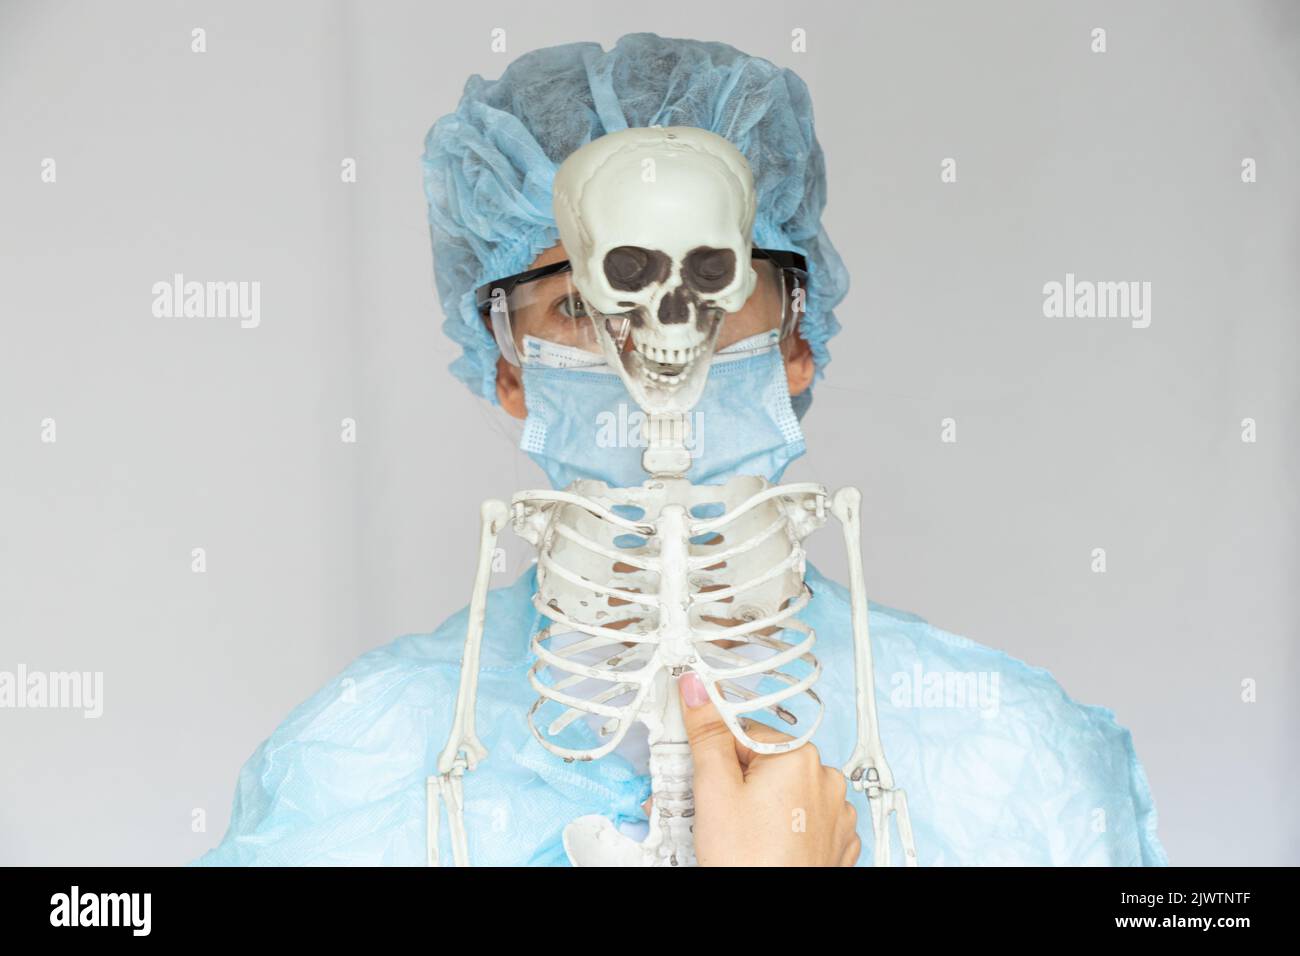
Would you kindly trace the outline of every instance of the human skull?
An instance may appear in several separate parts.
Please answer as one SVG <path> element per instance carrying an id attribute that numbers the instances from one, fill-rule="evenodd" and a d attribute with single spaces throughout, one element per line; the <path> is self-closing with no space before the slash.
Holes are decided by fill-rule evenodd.
<path id="1" fill-rule="evenodd" d="M 561 239 L 571 261 L 574 282 L 593 318 L 606 358 L 619 372 L 635 400 L 649 412 L 684 411 L 694 405 L 702 391 L 724 313 L 739 311 L 753 291 L 757 280 L 751 264 L 751 236 L 756 203 L 751 170 L 743 155 L 723 137 L 695 127 L 630 128 L 601 136 L 571 154 L 559 168 L 554 181 L 554 211 Z M 633 349 L 623 350 L 623 335 L 630 335 Z"/>

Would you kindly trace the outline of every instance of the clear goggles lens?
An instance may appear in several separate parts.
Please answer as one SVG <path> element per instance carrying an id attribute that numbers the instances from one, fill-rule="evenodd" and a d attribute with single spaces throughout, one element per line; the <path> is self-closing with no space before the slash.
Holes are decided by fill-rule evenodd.
<path id="1" fill-rule="evenodd" d="M 477 291 L 480 312 L 488 319 L 498 345 L 506 359 L 514 365 L 528 364 L 530 339 L 589 353 L 598 358 L 604 356 L 594 323 L 602 323 L 620 350 L 627 344 L 632 323 L 625 315 L 600 315 L 587 310 L 566 262 L 486 285 Z M 787 254 L 794 262 L 782 263 L 755 255 L 752 262 L 757 278 L 754 292 L 738 312 L 724 314 L 717 344 L 719 351 L 739 341 L 776 330 L 783 339 L 797 324 L 802 311 L 806 287 L 806 274 L 801 257 Z"/>

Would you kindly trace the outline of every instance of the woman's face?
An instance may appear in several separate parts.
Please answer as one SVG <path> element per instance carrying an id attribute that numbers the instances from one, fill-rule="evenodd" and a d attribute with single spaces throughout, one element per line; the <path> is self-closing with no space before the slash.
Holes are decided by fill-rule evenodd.
<path id="1" fill-rule="evenodd" d="M 725 317 L 717 348 L 722 348 L 772 327 L 772 316 L 781 314 L 781 285 L 774 272 L 761 269 L 755 290 L 740 310 Z M 566 293 L 568 278 L 560 277 L 552 296 L 545 288 L 539 288 L 526 315 L 521 316 L 516 335 L 529 334 L 555 341 L 565 341 L 566 330 L 574 328 L 574 306 Z M 797 332 L 783 340 L 782 349 L 791 396 L 801 394 L 811 383 L 814 367 L 810 348 Z M 497 396 L 503 408 L 514 417 L 522 419 L 526 416 L 522 377 L 518 368 L 499 357 L 497 367 Z M 558 242 L 537 256 L 527 269 L 539 268 L 569 258 L 563 246 Z"/>

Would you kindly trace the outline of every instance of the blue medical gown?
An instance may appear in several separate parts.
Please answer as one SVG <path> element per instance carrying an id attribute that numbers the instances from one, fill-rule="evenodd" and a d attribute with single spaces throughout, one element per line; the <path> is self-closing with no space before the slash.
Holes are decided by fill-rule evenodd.
<path id="1" fill-rule="evenodd" d="M 1128 731 L 1117 724 L 1110 709 L 1074 702 L 1047 671 L 931 626 L 916 616 L 872 604 L 870 614 L 881 735 L 897 784 L 906 789 L 920 865 L 1165 865 L 1168 859 L 1156 835 L 1156 810 Z M 468 612 L 461 610 L 431 634 L 405 636 L 362 656 L 290 715 L 256 751 L 240 771 L 229 830 L 219 845 L 196 862 L 202 865 L 422 865 L 426 857 L 426 780 L 446 742 L 453 713 Z M 527 680 L 530 636 L 540 624 L 531 602 L 536 572 L 532 568 L 512 586 L 490 592 L 478 701 L 477 731 L 490 756 L 465 777 L 465 817 L 472 862 L 495 865 L 567 865 L 560 832 L 575 817 L 598 812 L 619 823 L 646 819 L 640 805 L 649 794 L 649 780 L 616 752 L 598 761 L 566 763 L 541 747 L 527 727 L 525 713 L 534 696 Z M 838 767 L 849 757 L 855 737 L 852 637 L 847 589 L 808 569 L 813 599 L 801 616 L 818 634 L 814 651 L 825 667 L 816 688 L 827 707 L 814 740 L 824 762 Z M 873 837 L 863 794 L 855 793 L 862 846 L 860 866 L 872 860 Z M 984 687 L 984 696 L 955 697 L 941 686 L 945 679 Z M 451 848 L 444 810 L 440 845 L 449 861 Z M 897 836 L 893 836 L 893 860 L 902 859 Z"/>

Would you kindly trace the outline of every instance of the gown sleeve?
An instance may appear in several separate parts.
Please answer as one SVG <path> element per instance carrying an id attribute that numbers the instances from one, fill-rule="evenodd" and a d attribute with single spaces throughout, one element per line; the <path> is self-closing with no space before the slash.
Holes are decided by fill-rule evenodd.
<path id="1" fill-rule="evenodd" d="M 291 713 L 256 750 L 239 772 L 229 827 L 221 843 L 194 863 L 198 865 L 422 865 L 425 861 L 425 784 L 450 731 L 468 612 L 463 608 L 430 634 L 408 635 L 363 655 Z M 527 642 L 530 613 L 526 607 L 531 585 L 527 575 L 513 586 L 489 593 L 489 618 L 499 625 L 485 637 L 482 660 L 488 697 L 492 696 L 493 675 L 517 667 Z"/>
<path id="2" fill-rule="evenodd" d="M 1169 864 L 1156 832 L 1157 814 L 1149 783 L 1129 731 L 1118 723 L 1112 709 L 1075 702 L 1049 671 L 932 626 L 917 617 L 873 607 L 872 632 L 879 645 L 884 666 L 877 665 L 877 690 L 881 705 L 881 730 L 897 783 L 907 789 L 920 865 L 1156 866 Z"/>

